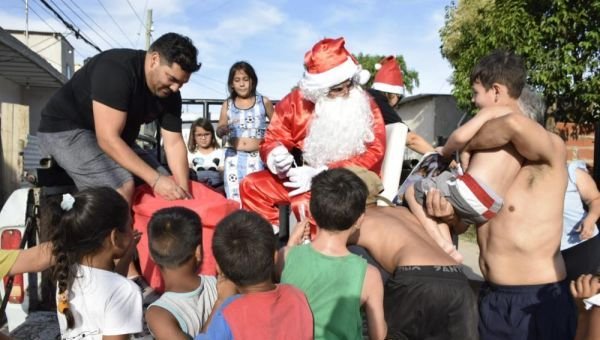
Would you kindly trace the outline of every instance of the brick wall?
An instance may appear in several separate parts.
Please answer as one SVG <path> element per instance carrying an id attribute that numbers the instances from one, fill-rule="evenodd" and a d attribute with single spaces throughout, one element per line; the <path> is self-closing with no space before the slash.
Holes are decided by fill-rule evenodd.
<path id="1" fill-rule="evenodd" d="M 562 137 L 567 146 L 567 157 L 568 161 L 575 159 L 584 160 L 588 165 L 593 166 L 594 160 L 594 124 L 582 124 L 557 122 L 553 130 Z"/>

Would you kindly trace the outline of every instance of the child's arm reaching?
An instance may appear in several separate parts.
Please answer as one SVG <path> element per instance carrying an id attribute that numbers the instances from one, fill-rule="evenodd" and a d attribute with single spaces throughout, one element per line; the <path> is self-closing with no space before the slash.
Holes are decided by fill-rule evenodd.
<path id="1" fill-rule="evenodd" d="M 277 254 L 275 266 L 276 270 L 277 278 L 279 280 L 284 267 L 285 259 L 290 249 L 294 246 L 302 244 L 305 240 L 310 239 L 310 225 L 308 219 L 304 219 L 297 223 L 293 230 L 293 232 L 290 236 L 286 245 L 286 246 L 280 249 Z"/>
<path id="2" fill-rule="evenodd" d="M 141 238 L 142 233 L 137 230 L 133 230 L 133 236 L 128 248 L 124 255 L 119 259 L 116 263 L 114 271 L 122 276 L 127 277 L 128 268 L 133 258 L 137 245 Z"/>
<path id="3" fill-rule="evenodd" d="M 467 122 L 452 132 L 442 149 L 440 150 L 440 154 L 448 159 L 455 152 L 460 151 L 475 135 L 486 122 L 501 115 L 510 113 L 510 109 L 506 107 L 495 107 L 493 108 L 488 108 L 482 109 L 472 118 Z"/>
<path id="4" fill-rule="evenodd" d="M 40 272 L 47 269 L 54 264 L 54 259 L 52 253 L 52 244 L 49 242 L 44 242 L 34 247 L 21 250 L 13 265 L 9 270 L 8 275 L 12 275 L 29 272 Z"/>

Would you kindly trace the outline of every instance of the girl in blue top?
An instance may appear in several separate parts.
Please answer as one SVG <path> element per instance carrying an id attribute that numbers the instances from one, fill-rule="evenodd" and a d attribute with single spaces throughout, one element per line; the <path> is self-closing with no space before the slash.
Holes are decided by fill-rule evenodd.
<path id="1" fill-rule="evenodd" d="M 225 151 L 225 166 L 224 173 L 225 191 L 228 198 L 240 201 L 239 186 L 240 180 L 248 174 L 265 169 L 258 152 L 266 130 L 266 117 L 272 118 L 273 106 L 269 99 L 256 92 L 258 80 L 253 67 L 245 61 L 239 61 L 232 65 L 229 72 L 228 83 L 229 98 L 223 102 L 217 130 L 217 134 L 220 138 L 228 134 L 228 146 Z"/>

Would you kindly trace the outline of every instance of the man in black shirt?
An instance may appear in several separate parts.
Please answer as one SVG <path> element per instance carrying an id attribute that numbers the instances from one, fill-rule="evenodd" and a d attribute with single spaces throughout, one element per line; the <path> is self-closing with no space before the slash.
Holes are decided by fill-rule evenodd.
<path id="1" fill-rule="evenodd" d="M 112 186 L 131 202 L 134 190 L 133 175 L 148 183 L 159 196 L 171 200 L 189 197 L 187 150 L 181 134 L 181 97 L 179 90 L 200 67 L 197 61 L 197 50 L 190 39 L 175 33 L 167 33 L 156 40 L 147 51 L 126 49 L 114 49 L 103 52 L 90 59 L 49 101 L 43 110 L 38 132 L 42 149 L 53 157 L 61 167 L 65 169 L 79 189 L 95 186 Z M 156 120 L 159 124 L 168 164 L 173 174 L 172 180 L 143 160 L 135 143 L 141 125 Z"/>

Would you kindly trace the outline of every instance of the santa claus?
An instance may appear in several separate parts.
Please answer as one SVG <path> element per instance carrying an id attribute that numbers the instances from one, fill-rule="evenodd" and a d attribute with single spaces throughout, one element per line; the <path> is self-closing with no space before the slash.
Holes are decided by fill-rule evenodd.
<path id="1" fill-rule="evenodd" d="M 269 169 L 246 176 L 240 186 L 242 208 L 260 213 L 275 226 L 279 225 L 277 205 L 286 202 L 291 204 L 292 210 L 299 218 L 299 211 L 307 211 L 311 178 L 325 169 L 354 165 L 379 173 L 385 149 L 385 129 L 381 112 L 370 96 L 359 86 L 368 80 L 369 75 L 345 48 L 343 38 L 321 40 L 304 56 L 305 72 L 296 89 L 278 103 L 260 149 L 260 154 Z"/>

